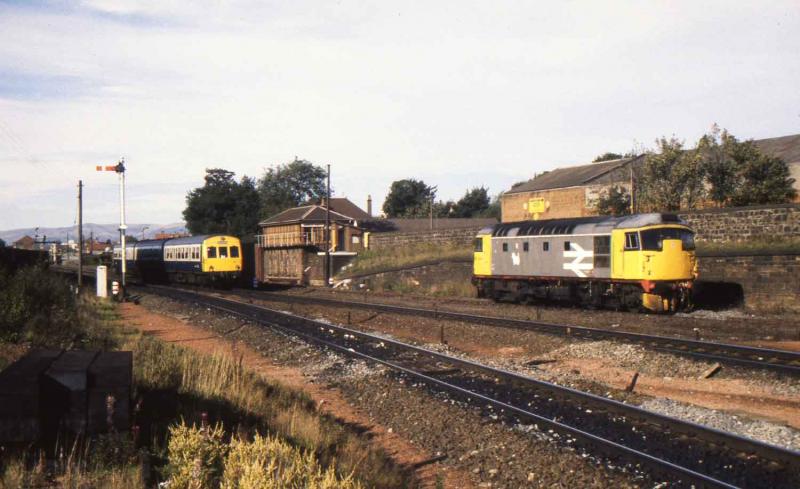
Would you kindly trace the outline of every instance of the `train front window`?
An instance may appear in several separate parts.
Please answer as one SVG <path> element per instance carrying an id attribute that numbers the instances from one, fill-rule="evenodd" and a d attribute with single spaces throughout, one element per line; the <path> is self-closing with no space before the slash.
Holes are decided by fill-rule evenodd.
<path id="1" fill-rule="evenodd" d="M 624 250 L 639 250 L 639 236 L 637 232 L 629 232 L 625 234 L 625 245 Z"/>
<path id="2" fill-rule="evenodd" d="M 216 258 L 217 254 L 217 250 L 216 247 L 210 246 L 207 249 L 207 257 L 210 258 Z"/>
<path id="3" fill-rule="evenodd" d="M 227 258 L 228 256 L 228 248 L 225 246 L 220 246 L 219 249 L 219 257 L 222 258 Z"/>
<path id="4" fill-rule="evenodd" d="M 686 229 L 670 228 L 658 228 L 646 230 L 641 232 L 641 245 L 643 250 L 656 251 L 661 251 L 663 248 L 663 240 L 668 239 L 674 239 L 681 240 L 683 251 L 695 250 L 694 233 Z"/>
<path id="5" fill-rule="evenodd" d="M 238 246 L 231 246 L 230 249 L 230 254 L 231 258 L 238 258 L 239 256 L 239 250 Z"/>
<path id="6" fill-rule="evenodd" d="M 483 240 L 480 238 L 476 238 L 473 243 L 474 245 L 474 252 L 482 252 L 483 250 Z"/>

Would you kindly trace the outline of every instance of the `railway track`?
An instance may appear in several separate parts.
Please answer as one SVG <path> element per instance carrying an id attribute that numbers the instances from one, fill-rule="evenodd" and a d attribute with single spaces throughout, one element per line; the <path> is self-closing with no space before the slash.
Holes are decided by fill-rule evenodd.
<path id="1" fill-rule="evenodd" d="M 652 350 L 745 367 L 771 370 L 795 376 L 800 376 L 800 353 L 791 351 L 747 346 L 646 334 L 618 331 L 596 328 L 499 317 L 381 303 L 355 301 L 251 291 L 235 291 L 250 297 L 289 303 L 313 304 L 344 308 L 365 309 L 391 313 L 451 320 L 523 330 L 540 332 L 589 340 L 607 340 L 635 344 Z"/>
<path id="2" fill-rule="evenodd" d="M 773 489 L 800 487 L 800 453 L 652 412 L 613 400 L 513 373 L 382 337 L 234 300 L 166 287 L 147 287 L 147 291 L 185 302 L 191 302 L 297 336 L 307 341 L 347 356 L 386 366 L 398 375 L 412 378 L 462 401 L 475 405 L 511 423 L 532 425 L 571 446 L 577 444 L 587 453 L 625 463 L 639 470 L 645 470 L 656 480 L 666 479 L 680 487 L 769 487 Z"/>
<path id="3" fill-rule="evenodd" d="M 281 294 L 259 291 L 237 290 L 233 293 L 248 297 L 288 303 L 313 304 L 342 308 L 363 309 L 413 316 L 429 317 L 522 330 L 533 331 L 588 340 L 608 340 L 639 345 L 651 350 L 755 369 L 766 369 L 794 376 L 800 376 L 800 353 L 791 351 L 671 337 L 579 326 L 465 313 L 451 311 L 363 301 L 350 301 L 337 299 Z M 64 267 L 52 268 L 59 273 L 75 273 L 75 270 Z M 94 278 L 94 269 L 86 269 L 83 274 Z"/>

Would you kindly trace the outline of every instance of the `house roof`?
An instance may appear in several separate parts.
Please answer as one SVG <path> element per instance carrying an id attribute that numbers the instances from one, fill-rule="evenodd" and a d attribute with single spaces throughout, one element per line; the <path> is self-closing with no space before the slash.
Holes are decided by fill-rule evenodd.
<path id="1" fill-rule="evenodd" d="M 275 224 L 281 224 L 297 222 L 324 222 L 326 218 L 326 208 L 318 205 L 306 205 L 285 210 L 259 223 L 260 226 Z M 335 211 L 331 206 L 330 217 L 332 221 L 353 221 L 353 218 Z"/>
<path id="2" fill-rule="evenodd" d="M 756 140 L 752 141 L 758 148 L 763 153 L 783 159 L 787 163 L 800 162 L 800 134 Z"/>
<path id="3" fill-rule="evenodd" d="M 613 171 L 639 159 L 644 157 L 639 155 L 638 157 L 626 158 L 570 167 L 558 168 L 540 175 L 506 192 L 508 194 L 572 187 L 585 185 Z"/>
<path id="4" fill-rule="evenodd" d="M 370 215 L 347 198 L 345 197 L 332 197 L 330 200 L 330 206 L 331 210 L 360 221 L 369 219 L 373 219 Z M 317 199 L 309 203 L 313 205 L 322 205 L 324 208 L 323 199 Z"/>

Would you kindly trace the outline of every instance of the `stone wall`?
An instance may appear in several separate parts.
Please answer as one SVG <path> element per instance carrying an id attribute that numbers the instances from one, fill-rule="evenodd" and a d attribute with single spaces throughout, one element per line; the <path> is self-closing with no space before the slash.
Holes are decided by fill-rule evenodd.
<path id="1" fill-rule="evenodd" d="M 759 310 L 778 310 L 800 312 L 800 253 L 792 254 L 758 255 L 731 255 L 699 256 L 700 287 L 705 283 L 732 284 L 740 286 L 745 308 Z M 717 288 L 717 295 L 723 290 L 732 290 L 728 287 Z"/>
<path id="2" fill-rule="evenodd" d="M 714 242 L 737 241 L 744 241 L 756 238 L 775 238 L 800 237 L 800 204 L 774 205 L 716 209 L 709 209 L 680 213 L 680 217 L 686 221 L 697 233 L 697 239 Z"/>
<path id="3" fill-rule="evenodd" d="M 451 244 L 455 246 L 462 246 L 469 245 L 475 237 L 481 227 L 467 227 L 469 228 L 432 230 L 418 232 L 398 233 L 379 233 L 371 234 L 369 240 L 369 245 L 371 249 L 377 249 L 389 247 L 404 246 L 411 244 L 421 243 L 440 244 Z"/>

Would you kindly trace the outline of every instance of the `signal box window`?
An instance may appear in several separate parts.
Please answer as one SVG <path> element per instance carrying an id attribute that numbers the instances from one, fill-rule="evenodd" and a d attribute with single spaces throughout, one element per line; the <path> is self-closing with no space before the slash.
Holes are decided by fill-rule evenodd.
<path id="1" fill-rule="evenodd" d="M 507 252 L 508 250 L 508 244 L 503 242 L 502 247 L 503 252 Z"/>
<path id="2" fill-rule="evenodd" d="M 625 245 L 624 250 L 639 250 L 639 239 L 638 232 L 630 232 L 625 234 Z"/>
<path id="3" fill-rule="evenodd" d="M 217 251 L 216 247 L 208 247 L 207 252 L 208 258 L 216 258 L 217 255 Z"/>
<path id="4" fill-rule="evenodd" d="M 239 250 L 238 246 L 231 246 L 230 249 L 230 256 L 233 258 L 238 258 L 239 256 Z"/>
<path id="5" fill-rule="evenodd" d="M 474 241 L 474 251 L 477 252 L 482 252 L 483 250 L 483 240 L 480 238 L 476 238 Z"/>
<path id="6" fill-rule="evenodd" d="M 528 252 L 529 250 L 529 244 L 528 242 L 524 242 L 523 245 L 523 250 L 524 252 Z"/>
<path id="7" fill-rule="evenodd" d="M 544 241 L 543 244 L 543 251 L 547 252 L 548 250 L 549 252 L 549 243 L 548 241 Z"/>

